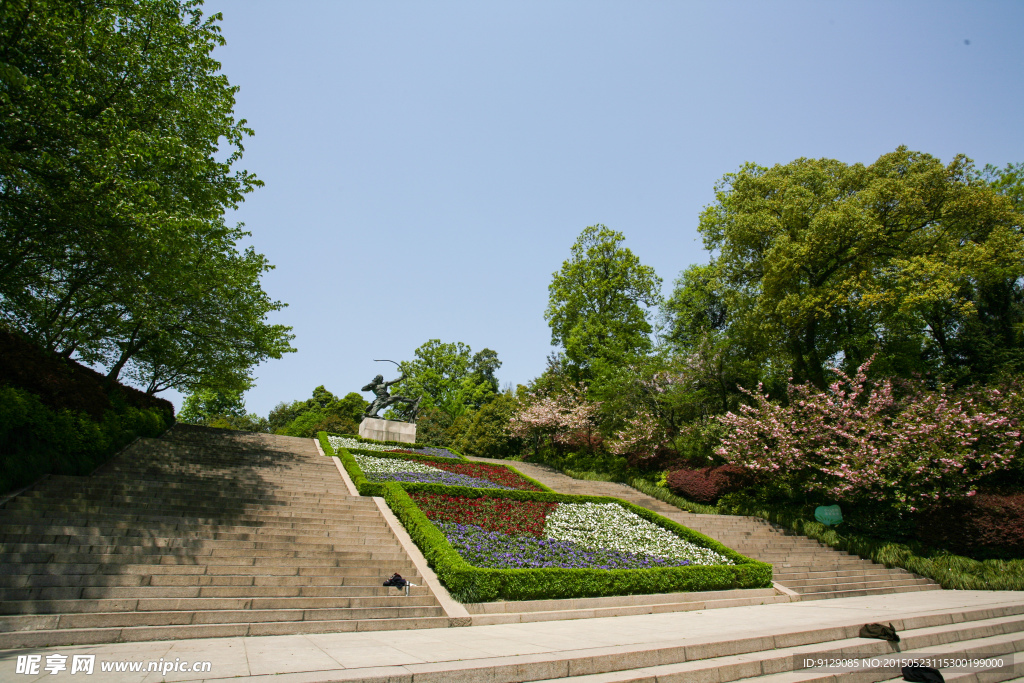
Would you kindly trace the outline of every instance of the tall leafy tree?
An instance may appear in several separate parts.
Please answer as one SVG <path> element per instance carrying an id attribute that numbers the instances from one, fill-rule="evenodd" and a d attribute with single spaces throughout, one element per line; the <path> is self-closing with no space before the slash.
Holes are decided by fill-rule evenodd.
<path id="1" fill-rule="evenodd" d="M 243 152 L 242 140 L 253 132 L 233 114 L 235 92 L 210 52 L 224 42 L 217 25 L 220 15 L 204 17 L 196 0 L 12 0 L 0 4 L 0 104 L 5 116 L 0 131 L 0 315 L 44 347 L 106 366 L 113 381 L 128 367 L 132 378 L 153 392 L 172 386 L 195 389 L 203 378 L 237 390 L 245 387 L 251 365 L 290 350 L 288 328 L 266 324 L 266 314 L 283 306 L 263 294 L 258 278 L 269 267 L 261 255 L 236 250 L 243 231 L 225 226 L 222 216 L 262 183 L 246 171 L 233 168 Z"/>
<path id="2" fill-rule="evenodd" d="M 438 339 L 431 339 L 415 350 L 415 359 L 401 363 L 400 368 L 405 377 L 395 388 L 394 392 L 410 398 L 421 398 L 421 407 L 423 411 L 437 410 L 445 414 L 452 421 L 492 400 L 496 395 L 498 384 L 494 374 L 501 364 L 495 351 L 486 348 L 474 355 L 471 348 L 462 342 L 445 343 Z"/>
<path id="3" fill-rule="evenodd" d="M 545 315 L 552 332 L 552 344 L 563 346 L 566 357 L 575 370 L 586 378 L 592 375 L 595 364 L 616 364 L 633 355 L 643 353 L 651 348 L 651 326 L 646 308 L 659 303 L 661 280 L 651 267 L 642 265 L 638 257 L 622 245 L 624 235 L 601 225 L 586 227 L 572 247 L 571 256 L 553 276 L 549 289 L 549 302 Z"/>
<path id="4" fill-rule="evenodd" d="M 970 358 L 963 334 L 980 322 L 986 291 L 1002 298 L 1024 274 L 1024 242 L 1021 235 L 1022 217 L 1010 201 L 980 179 L 970 161 L 961 155 L 945 166 L 932 156 L 901 147 L 867 166 L 828 159 L 803 159 L 769 168 L 749 164 L 723 178 L 716 188 L 716 202 L 701 215 L 700 231 L 713 254 L 722 299 L 727 309 L 730 339 L 750 349 L 768 372 L 825 387 L 827 366 L 836 363 L 855 367 L 878 351 L 877 369 L 887 374 L 935 371 L 950 375 L 982 371 L 989 361 Z"/>

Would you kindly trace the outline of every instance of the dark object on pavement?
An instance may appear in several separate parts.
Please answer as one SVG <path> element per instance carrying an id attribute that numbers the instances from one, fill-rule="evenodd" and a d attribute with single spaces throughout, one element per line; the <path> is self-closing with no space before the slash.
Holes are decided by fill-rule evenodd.
<path id="1" fill-rule="evenodd" d="M 383 581 L 383 586 L 388 587 L 392 586 L 400 588 L 405 587 L 408 583 L 399 573 L 395 573 L 391 578 L 384 582 Z"/>
<path id="2" fill-rule="evenodd" d="M 913 664 L 901 668 L 904 681 L 909 681 L 923 683 L 944 683 L 944 679 L 941 673 L 935 668 L 928 667 Z"/>
<path id="3" fill-rule="evenodd" d="M 873 623 L 862 626 L 858 635 L 863 638 L 871 638 L 887 640 L 893 642 L 900 642 L 900 637 L 894 628 L 891 623 L 887 626 L 877 623 Z"/>

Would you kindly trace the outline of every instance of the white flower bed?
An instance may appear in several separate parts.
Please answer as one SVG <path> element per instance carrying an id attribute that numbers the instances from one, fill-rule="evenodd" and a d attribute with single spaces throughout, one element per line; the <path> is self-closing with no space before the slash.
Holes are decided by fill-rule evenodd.
<path id="1" fill-rule="evenodd" d="M 546 519 L 544 537 L 572 542 L 591 549 L 604 548 L 636 553 L 643 553 L 671 559 L 689 559 L 693 565 L 733 565 L 732 561 L 720 554 L 684 540 L 668 530 L 642 518 L 614 503 L 561 503 Z"/>
<path id="2" fill-rule="evenodd" d="M 429 473 L 437 473 L 438 469 L 424 464 L 402 459 L 379 458 L 360 454 L 352 454 L 364 474 L 392 474 L 400 472 Z"/>
<path id="3" fill-rule="evenodd" d="M 387 445 L 370 442 L 363 442 L 350 438 L 335 436 L 329 436 L 328 441 L 336 451 L 339 447 L 349 449 L 356 448 L 360 449 L 386 452 L 398 450 L 394 445 Z"/>

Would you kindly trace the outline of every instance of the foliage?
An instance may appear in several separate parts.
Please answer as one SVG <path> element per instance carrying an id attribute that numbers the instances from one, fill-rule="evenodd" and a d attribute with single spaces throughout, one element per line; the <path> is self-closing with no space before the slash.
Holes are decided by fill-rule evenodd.
<path id="1" fill-rule="evenodd" d="M 48 408 L 58 412 L 65 410 L 86 414 L 96 421 L 101 421 L 105 413 L 112 408 L 112 401 L 117 400 L 127 405 L 144 410 L 152 409 L 168 416 L 168 420 L 173 420 L 173 405 L 167 401 L 120 384 L 111 384 L 99 373 L 72 360 L 44 350 L 33 344 L 19 334 L 0 329 L 0 384 L 27 390 L 34 395 Z"/>
<path id="2" fill-rule="evenodd" d="M 916 372 L 937 372 L 950 380 L 981 379 L 1020 364 L 1024 243 L 1020 230 L 1024 219 L 1011 200 L 980 180 L 970 161 L 960 155 L 944 167 L 936 158 L 901 147 L 867 166 L 828 159 L 803 159 L 769 168 L 748 164 L 725 176 L 716 188 L 716 202 L 703 212 L 699 226 L 707 248 L 713 252 L 714 292 L 727 312 L 726 335 L 729 343 L 763 366 L 764 376 L 776 380 L 790 376 L 799 384 L 808 381 L 825 390 L 827 366 L 841 364 L 848 373 L 872 354 L 878 354 L 877 372 L 907 377 Z"/>
<path id="3" fill-rule="evenodd" d="M 625 236 L 602 225 L 586 227 L 572 247 L 571 256 L 553 276 L 549 289 L 549 303 L 544 316 L 552 329 L 552 345 L 561 345 L 570 364 L 581 378 L 589 376 L 596 366 L 616 364 L 650 350 L 652 329 L 644 307 L 658 304 L 661 281 L 652 268 L 642 265 L 637 257 L 627 248 L 620 246 Z"/>
<path id="4" fill-rule="evenodd" d="M 796 489 L 843 502 L 884 501 L 894 509 L 911 512 L 976 495 L 978 483 L 983 477 L 1010 468 L 1022 443 L 1018 422 L 1009 413 L 1002 395 L 995 389 L 955 398 L 945 388 L 928 392 L 919 382 L 907 383 L 903 400 L 896 398 L 892 381 L 883 379 L 872 390 L 866 377 L 870 360 L 861 366 L 853 379 L 836 369 L 839 379 L 824 393 L 809 385 L 790 385 L 788 406 L 774 404 L 761 392 L 750 392 L 755 406 L 742 406 L 740 415 L 729 413 L 721 420 L 728 430 L 719 453 L 729 461 L 775 479 L 792 482 Z"/>
<path id="5" fill-rule="evenodd" d="M 191 424 L 203 424 L 215 416 L 228 416 L 239 417 L 245 415 L 245 404 L 241 391 L 218 391 L 211 389 L 202 389 L 187 396 L 178 415 L 179 421 Z"/>
<path id="6" fill-rule="evenodd" d="M 304 401 L 295 401 L 290 404 L 280 403 L 273 409 L 268 417 L 269 428 L 274 434 L 311 438 L 321 431 L 337 433 L 356 433 L 363 412 L 369 404 L 359 393 L 352 392 L 339 399 L 321 384 L 313 390 L 311 398 Z"/>
<path id="7" fill-rule="evenodd" d="M 471 422 L 459 435 L 455 445 L 462 453 L 472 456 L 503 459 L 518 455 L 522 450 L 522 439 L 510 435 L 506 428 L 519 405 L 511 390 L 502 393 L 473 413 Z"/>
<path id="8" fill-rule="evenodd" d="M 498 387 L 494 373 L 501 364 L 495 351 L 486 348 L 474 355 L 469 346 L 461 342 L 444 343 L 437 339 L 430 339 L 415 350 L 415 360 L 401 363 L 400 367 L 404 378 L 395 387 L 392 393 L 413 399 L 421 398 L 421 412 L 436 410 L 446 415 L 451 424 L 456 422 L 459 418 L 493 400 Z"/>
<path id="9" fill-rule="evenodd" d="M 748 478 L 747 473 L 741 468 L 731 465 L 723 465 L 698 469 L 677 469 L 670 472 L 666 480 L 667 487 L 672 492 L 695 502 L 703 504 L 713 504 L 724 495 L 741 489 Z"/>
<path id="10" fill-rule="evenodd" d="M 595 422 L 599 405 L 586 399 L 586 388 L 581 384 L 567 387 L 563 393 L 552 395 L 529 394 L 522 405 L 513 415 L 508 426 L 509 433 L 515 437 L 536 442 L 541 438 L 550 439 L 552 443 L 564 446 L 590 446 L 597 445 L 599 437 Z"/>
<path id="11" fill-rule="evenodd" d="M 186 397 L 178 417 L 181 422 L 224 429 L 260 432 L 269 432 L 269 426 L 266 419 L 254 414 L 246 414 L 244 401 L 241 390 L 224 390 L 220 391 L 208 388 L 201 388 Z"/>
<path id="12" fill-rule="evenodd" d="M 251 366 L 291 350 L 289 328 L 265 323 L 266 315 L 283 307 L 263 293 L 258 280 L 270 265 L 250 248 L 240 254 L 236 244 L 248 233 L 225 226 L 223 216 L 261 183 L 245 171 L 231 170 L 242 154 L 242 140 L 253 133 L 233 113 L 235 88 L 224 78 L 210 52 L 223 42 L 215 15 L 204 19 L 196 1 L 152 0 L 131 3 L 108 0 L 70 4 L 57 0 L 13 0 L 0 6 L 0 101 L 6 117 L 0 132 L 0 315 L 41 347 L 105 367 L 110 385 L 124 374 L 152 394 L 171 387 L 194 391 L 200 384 L 225 389 L 247 389 Z"/>
<path id="13" fill-rule="evenodd" d="M 944 505 L 931 514 L 922 516 L 917 520 L 916 537 L 927 545 L 974 557 L 1000 558 L 1024 558 L 1024 491 L 1010 494 L 981 493 L 967 501 Z"/>

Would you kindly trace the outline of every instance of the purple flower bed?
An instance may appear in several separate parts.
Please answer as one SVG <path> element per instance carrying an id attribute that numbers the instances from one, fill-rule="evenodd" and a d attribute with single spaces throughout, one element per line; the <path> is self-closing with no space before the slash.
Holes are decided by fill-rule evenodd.
<path id="1" fill-rule="evenodd" d="M 440 457 L 456 459 L 462 459 L 444 448 L 434 447 L 422 447 L 420 448 L 396 448 L 391 452 L 405 452 L 416 453 L 436 457 Z"/>
<path id="2" fill-rule="evenodd" d="M 377 482 L 392 481 L 415 483 L 435 483 L 454 486 L 465 486 L 469 487 L 511 490 L 511 488 L 487 480 L 442 470 L 438 470 L 429 473 L 423 472 L 400 472 L 382 473 L 366 472 L 365 475 L 369 481 Z"/>
<path id="3" fill-rule="evenodd" d="M 592 549 L 584 548 L 570 541 L 561 541 L 524 536 L 512 536 L 501 533 L 487 531 L 478 526 L 460 524 L 452 522 L 433 522 L 443 533 L 456 551 L 471 565 L 488 568 L 570 568 L 633 569 L 659 567 L 684 566 L 690 564 L 689 560 L 672 560 L 650 555 L 605 549 Z"/>

